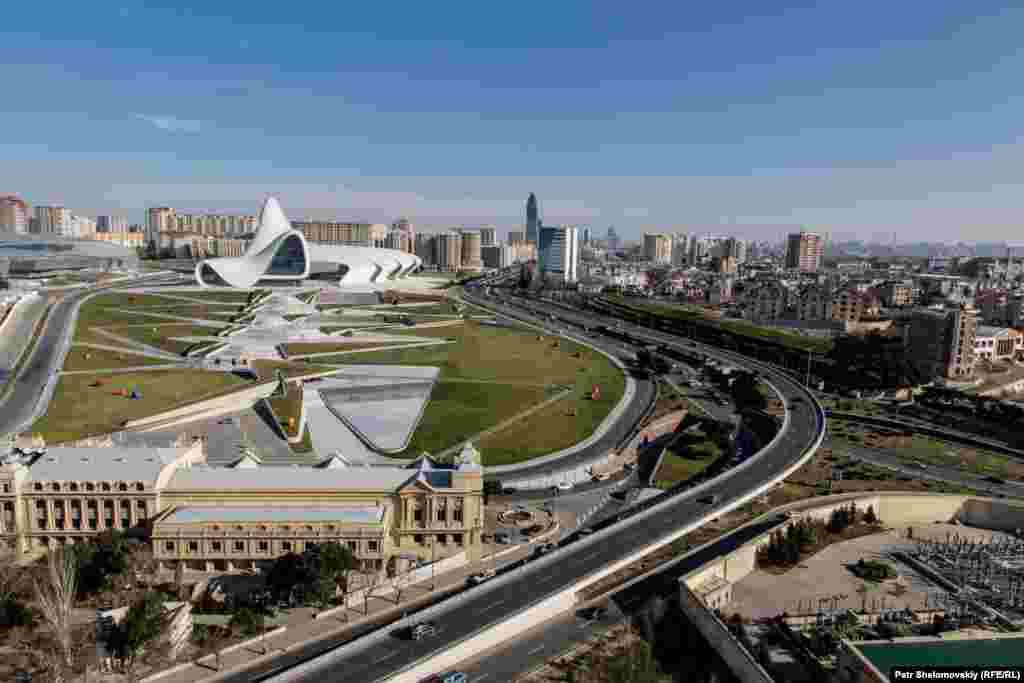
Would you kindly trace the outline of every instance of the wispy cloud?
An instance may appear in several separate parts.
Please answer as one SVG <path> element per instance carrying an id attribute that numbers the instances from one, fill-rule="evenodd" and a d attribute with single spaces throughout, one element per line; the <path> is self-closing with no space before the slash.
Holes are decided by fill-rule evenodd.
<path id="1" fill-rule="evenodd" d="M 156 115 L 134 114 L 135 118 L 149 123 L 159 129 L 164 131 L 178 133 L 197 133 L 201 131 L 202 126 L 202 122 L 198 120 L 193 120 L 183 119 L 168 115 Z"/>

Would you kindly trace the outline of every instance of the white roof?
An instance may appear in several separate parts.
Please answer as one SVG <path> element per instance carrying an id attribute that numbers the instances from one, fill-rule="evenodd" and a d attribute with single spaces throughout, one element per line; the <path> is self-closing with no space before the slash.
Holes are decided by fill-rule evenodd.
<path id="1" fill-rule="evenodd" d="M 244 490 L 251 491 L 288 489 L 305 490 L 351 490 L 394 491 L 415 477 L 415 473 L 396 467 L 340 468 L 336 469 L 303 467 L 263 467 L 251 469 L 233 469 L 197 466 L 176 471 L 168 485 L 167 490 Z"/>
<path id="2" fill-rule="evenodd" d="M 36 459 L 29 469 L 29 479 L 35 481 L 150 481 L 155 480 L 163 466 L 172 462 L 186 449 L 167 448 L 78 447 L 50 447 L 45 454 Z"/>

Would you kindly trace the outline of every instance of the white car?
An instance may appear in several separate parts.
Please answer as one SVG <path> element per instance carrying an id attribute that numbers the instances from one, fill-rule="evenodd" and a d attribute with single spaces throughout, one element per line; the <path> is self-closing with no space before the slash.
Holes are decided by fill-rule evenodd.
<path id="1" fill-rule="evenodd" d="M 574 486 L 572 482 L 566 481 L 562 481 L 557 484 L 554 488 L 558 491 L 563 492 L 572 490 Z"/>

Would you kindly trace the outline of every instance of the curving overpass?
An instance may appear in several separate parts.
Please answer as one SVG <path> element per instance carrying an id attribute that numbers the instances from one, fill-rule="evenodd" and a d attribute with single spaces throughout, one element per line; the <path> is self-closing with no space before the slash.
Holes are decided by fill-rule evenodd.
<path id="1" fill-rule="evenodd" d="M 631 563 L 634 558 L 685 534 L 771 488 L 811 457 L 824 438 L 825 416 L 819 404 L 806 389 L 775 368 L 726 352 L 700 347 L 704 354 L 754 369 L 782 396 L 787 408 L 785 421 L 773 441 L 755 456 L 710 481 L 676 495 L 661 495 L 619 516 L 625 518 L 589 535 L 574 534 L 560 543 L 557 551 L 527 563 L 477 588 L 471 589 L 381 630 L 303 662 L 301 656 L 279 659 L 275 675 L 237 675 L 228 681 L 252 680 L 333 682 L 414 681 L 428 673 L 452 666 L 473 651 L 528 629 L 547 616 L 572 607 L 577 591 Z M 416 642 L 395 637 L 405 627 L 426 618 L 438 623 L 438 636 Z M 624 325 L 648 340 L 683 347 L 677 338 Z M 579 320 L 591 325 L 601 316 L 580 316 Z M 696 500 L 713 493 L 715 502 L 709 505 Z"/>

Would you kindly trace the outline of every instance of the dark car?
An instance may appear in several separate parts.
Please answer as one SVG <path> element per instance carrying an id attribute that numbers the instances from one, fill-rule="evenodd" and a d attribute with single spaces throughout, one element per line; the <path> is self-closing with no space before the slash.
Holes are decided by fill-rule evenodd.
<path id="1" fill-rule="evenodd" d="M 712 505 L 716 503 L 718 499 L 717 494 L 710 494 L 697 498 L 697 502 L 707 505 Z"/>
<path id="2" fill-rule="evenodd" d="M 410 630 L 410 636 L 412 640 L 421 640 L 436 635 L 437 631 L 436 625 L 432 622 L 426 621 L 413 625 Z"/>
<path id="3" fill-rule="evenodd" d="M 582 609 L 577 612 L 577 615 L 581 618 L 587 621 L 597 621 L 604 617 L 608 611 L 606 607 L 600 606 L 595 606 Z"/>

